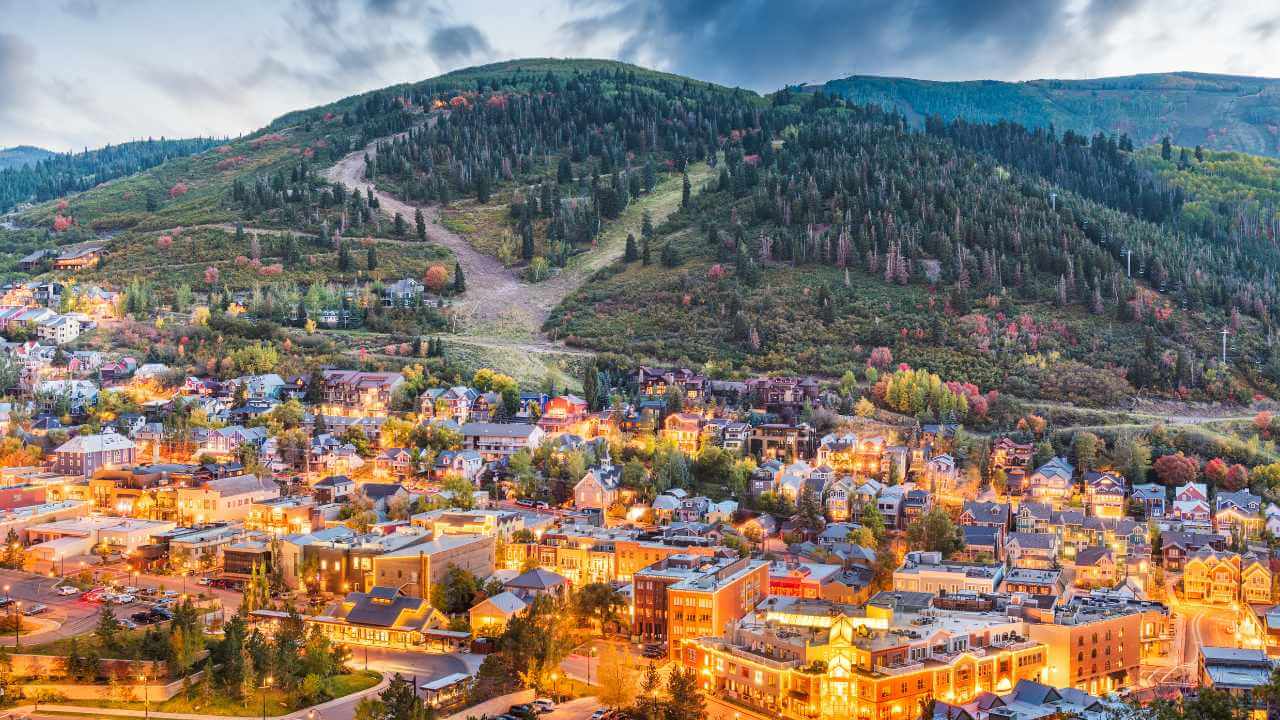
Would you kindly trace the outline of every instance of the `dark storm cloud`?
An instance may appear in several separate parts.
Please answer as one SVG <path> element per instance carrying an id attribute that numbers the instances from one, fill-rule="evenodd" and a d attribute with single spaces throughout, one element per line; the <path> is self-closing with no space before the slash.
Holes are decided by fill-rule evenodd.
<path id="1" fill-rule="evenodd" d="M 624 59 L 661 62 L 673 70 L 732 85 L 750 77 L 750 86 L 767 91 L 788 83 L 823 80 L 855 74 L 909 74 L 932 69 L 931 76 L 947 75 L 956 78 L 1012 76 L 1045 46 L 1059 42 L 1070 17 L 1059 0 L 985 0 L 981 2 L 956 2 L 948 0 L 794 0 L 790 2 L 715 0 L 688 2 L 681 0 L 587 0 L 585 16 L 564 26 L 571 40 L 583 44 L 601 32 L 621 37 L 618 53 Z M 1137 8 L 1139 0 L 1095 0 L 1085 9 L 1085 23 L 1093 33 L 1104 31 Z"/>
<path id="2" fill-rule="evenodd" d="M 492 53 L 492 47 L 483 33 L 472 24 L 442 27 L 433 31 L 427 44 L 427 50 L 437 62 L 446 65 L 467 60 L 477 55 L 486 55 Z"/>

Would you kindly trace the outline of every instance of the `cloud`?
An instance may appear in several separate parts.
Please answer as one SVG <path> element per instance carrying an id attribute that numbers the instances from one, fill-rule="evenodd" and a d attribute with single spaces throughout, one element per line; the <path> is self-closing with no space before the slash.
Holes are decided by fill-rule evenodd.
<path id="1" fill-rule="evenodd" d="M 1073 18 L 1064 4 L 1055 0 L 986 0 L 978 4 L 944 0 L 795 0 L 785 3 L 712 0 L 691 3 L 680 0 L 585 0 L 585 11 L 563 26 L 571 46 L 597 46 L 603 38 L 616 38 L 616 55 L 625 59 L 734 85 L 745 83 L 758 90 L 771 90 L 788 83 L 823 80 L 854 74 L 914 74 L 946 79 L 1014 76 L 1048 46 L 1075 38 L 1063 36 L 1063 28 Z M 1085 6 L 1083 26 L 1096 33 L 1108 30 L 1139 7 L 1139 0 L 1094 0 Z"/>
<path id="2" fill-rule="evenodd" d="M 1269 42 L 1276 34 L 1280 29 L 1280 17 L 1274 17 L 1269 19 L 1255 23 L 1254 25 L 1250 26 L 1249 30 L 1256 35 L 1261 42 Z"/>
<path id="3" fill-rule="evenodd" d="M 427 50 L 438 63 L 445 65 L 467 60 L 478 55 L 491 55 L 493 50 L 486 36 L 473 25 L 465 24 L 442 27 L 432 32 L 427 44 Z"/>
<path id="4" fill-rule="evenodd" d="M 97 0 L 64 0 L 60 8 L 66 13 L 81 20 L 89 22 L 98 20 L 100 15 L 100 7 Z"/>
<path id="5" fill-rule="evenodd" d="M 17 104 L 27 96 L 31 89 L 32 82 L 31 70 L 34 65 L 35 48 L 18 36 L 10 33 L 0 33 L 0 116 L 16 108 Z"/>

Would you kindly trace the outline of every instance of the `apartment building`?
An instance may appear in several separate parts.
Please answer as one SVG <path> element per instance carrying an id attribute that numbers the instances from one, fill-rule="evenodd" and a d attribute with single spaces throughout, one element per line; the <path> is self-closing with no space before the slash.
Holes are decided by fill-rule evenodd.
<path id="1" fill-rule="evenodd" d="M 731 558 L 717 558 L 688 554 L 674 554 L 637 572 L 634 577 L 633 634 L 646 642 L 667 642 L 673 639 L 673 633 L 683 637 L 696 633 L 699 626 L 710 628 L 731 615 L 742 616 L 741 604 L 751 597 L 762 597 L 768 591 L 767 563 Z M 677 593 L 680 583 L 699 578 L 705 579 L 700 592 L 686 585 Z M 677 594 L 679 618 L 676 622 Z"/>
<path id="2" fill-rule="evenodd" d="M 524 449 L 536 450 L 545 436 L 544 430 L 535 425 L 520 423 L 465 423 L 461 428 L 465 449 L 476 451 L 488 461 L 511 456 Z"/>
<path id="3" fill-rule="evenodd" d="M 908 552 L 902 565 L 893 573 L 893 586 L 895 590 L 914 592 L 941 593 L 955 593 L 967 591 L 977 593 L 993 593 L 1000 587 L 1004 577 L 1005 568 L 1000 565 L 993 565 L 944 562 L 940 554 L 935 552 Z"/>

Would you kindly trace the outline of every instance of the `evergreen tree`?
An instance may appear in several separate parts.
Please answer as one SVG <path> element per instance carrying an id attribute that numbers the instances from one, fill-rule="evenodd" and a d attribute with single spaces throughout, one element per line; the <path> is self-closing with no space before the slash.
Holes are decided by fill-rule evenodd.
<path id="1" fill-rule="evenodd" d="M 95 632 L 103 648 L 112 649 L 117 648 L 118 637 L 121 630 L 121 626 L 111 606 L 104 606 L 100 613 Z"/>
<path id="2" fill-rule="evenodd" d="M 396 237 L 403 237 L 406 231 L 406 223 L 400 212 L 395 213 L 393 221 L 394 233 Z"/>
<path id="3" fill-rule="evenodd" d="M 626 241 L 624 256 L 624 262 L 629 263 L 636 261 L 639 257 L 639 252 L 634 234 L 628 233 Z"/>
<path id="4" fill-rule="evenodd" d="M 521 227 L 522 244 L 521 247 L 521 258 L 527 261 L 533 259 L 535 250 L 533 231 L 531 223 L 526 222 Z"/>
<path id="5" fill-rule="evenodd" d="M 342 272 L 346 272 L 350 270 L 352 265 L 352 260 L 350 250 L 348 244 L 344 241 L 340 242 L 337 264 L 337 269 Z"/>
<path id="6" fill-rule="evenodd" d="M 1161 156 L 1163 160 L 1168 161 L 1172 160 L 1172 146 L 1170 137 L 1166 135 L 1162 138 L 1161 145 Z"/>
<path id="7" fill-rule="evenodd" d="M 599 372 L 594 360 L 589 362 L 584 370 L 583 381 L 583 388 L 584 398 L 588 404 L 589 408 L 594 411 L 599 408 L 600 393 Z"/>
<path id="8" fill-rule="evenodd" d="M 690 202 L 691 190 L 691 185 L 686 171 L 682 177 L 682 189 L 681 208 L 687 208 Z"/>
<path id="9" fill-rule="evenodd" d="M 378 265 L 377 255 L 375 246 L 372 245 L 367 248 L 367 260 L 366 262 L 368 271 L 372 271 L 376 269 Z"/>
<path id="10" fill-rule="evenodd" d="M 426 234 L 426 225 L 424 216 L 420 208 L 415 209 L 415 223 L 417 235 L 420 240 L 425 241 L 427 237 Z"/>
<path id="11" fill-rule="evenodd" d="M 461 266 L 460 262 L 455 262 L 453 282 L 453 289 L 455 293 L 461 293 L 466 291 L 466 282 L 462 266 Z"/>
<path id="12" fill-rule="evenodd" d="M 668 240 L 663 246 L 660 254 L 663 265 L 669 268 L 677 267 L 680 263 L 680 256 L 672 241 Z"/>

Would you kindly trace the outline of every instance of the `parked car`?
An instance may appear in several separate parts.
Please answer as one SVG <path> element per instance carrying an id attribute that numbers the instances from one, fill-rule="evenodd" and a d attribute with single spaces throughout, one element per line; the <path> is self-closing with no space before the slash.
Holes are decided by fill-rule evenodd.
<path id="1" fill-rule="evenodd" d="M 69 596 L 79 594 L 80 590 L 74 586 L 66 585 L 61 585 L 56 590 L 57 594 L 61 596 Z"/>
<path id="2" fill-rule="evenodd" d="M 590 716 L 591 720 L 603 720 L 610 714 L 610 710 L 606 708 L 600 708 L 593 712 Z"/>
<path id="3" fill-rule="evenodd" d="M 47 605 L 39 603 L 34 603 L 28 607 L 23 609 L 23 614 L 29 616 L 39 615 L 45 612 L 49 609 Z"/>
<path id="4" fill-rule="evenodd" d="M 538 713 L 531 704 L 518 704 L 510 707 L 508 714 L 523 718 L 534 718 Z"/>
<path id="5" fill-rule="evenodd" d="M 123 594 L 115 595 L 112 601 L 117 604 L 124 605 L 133 603 L 137 599 L 133 595 L 125 593 Z"/>
<path id="6" fill-rule="evenodd" d="M 140 611 L 130 615 L 130 619 L 139 624 L 149 624 L 155 622 L 149 612 L 145 611 Z"/>
<path id="7" fill-rule="evenodd" d="M 136 596 L 139 592 L 139 588 L 132 586 L 126 586 L 122 588 L 122 592 L 126 594 L 134 595 Z"/>
<path id="8" fill-rule="evenodd" d="M 546 698 L 538 698 L 529 703 L 536 708 L 541 708 L 541 712 L 552 712 L 555 708 L 555 703 L 552 699 Z"/>
<path id="9" fill-rule="evenodd" d="M 137 623 L 130 619 L 126 618 L 122 618 L 117 621 L 124 629 L 130 630 L 134 630 L 139 627 L 138 623 Z"/>
<path id="10" fill-rule="evenodd" d="M 8 607 L 10 605 L 14 603 L 14 599 L 10 597 L 6 596 L 0 596 L 0 608 Z"/>

